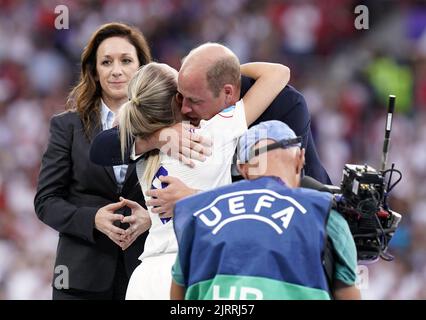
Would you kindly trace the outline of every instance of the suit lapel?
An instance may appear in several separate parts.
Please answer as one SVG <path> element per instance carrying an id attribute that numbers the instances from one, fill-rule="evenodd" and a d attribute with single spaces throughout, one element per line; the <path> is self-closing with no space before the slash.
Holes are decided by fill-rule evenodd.
<path id="1" fill-rule="evenodd" d="M 130 175 L 134 172 L 136 167 L 136 163 L 132 163 L 128 164 L 128 166 L 125 178 L 124 184 L 126 183 Z"/>
<path id="2" fill-rule="evenodd" d="M 115 176 L 114 171 L 112 166 L 105 166 L 103 167 L 106 172 L 106 173 L 113 183 L 114 183 L 115 186 L 117 183 Z M 96 125 L 93 130 L 92 137 L 92 141 L 93 141 L 97 134 L 102 131 L 101 129 L 102 125 Z"/>
<path id="3" fill-rule="evenodd" d="M 135 174 L 137 163 L 138 162 L 131 162 L 128 166 L 124 183 L 123 188 L 123 194 L 131 192 L 134 192 L 132 191 L 135 187 L 140 189 L 139 180 L 136 174 Z"/>
<path id="4" fill-rule="evenodd" d="M 117 184 L 116 177 L 115 179 L 115 174 L 113 168 L 114 167 L 108 166 L 106 167 L 104 167 L 104 169 L 114 184 Z"/>

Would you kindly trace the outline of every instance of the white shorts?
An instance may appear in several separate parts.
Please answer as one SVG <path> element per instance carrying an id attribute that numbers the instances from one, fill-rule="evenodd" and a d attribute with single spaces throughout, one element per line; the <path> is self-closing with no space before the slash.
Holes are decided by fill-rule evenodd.
<path id="1" fill-rule="evenodd" d="M 177 253 L 169 253 L 162 255 L 144 258 L 139 266 L 134 271 L 131 276 L 126 293 L 126 300 L 170 300 L 170 292 L 172 277 L 172 267 L 175 262 Z"/>

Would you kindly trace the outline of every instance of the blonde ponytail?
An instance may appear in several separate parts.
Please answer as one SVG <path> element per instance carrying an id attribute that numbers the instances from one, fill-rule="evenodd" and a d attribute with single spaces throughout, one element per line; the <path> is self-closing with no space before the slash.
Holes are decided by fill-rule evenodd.
<path id="1" fill-rule="evenodd" d="M 158 130 L 173 125 L 176 121 L 173 108 L 174 100 L 177 90 L 177 71 L 172 69 L 166 65 L 153 62 L 141 67 L 129 83 L 128 93 L 129 101 L 122 106 L 119 113 L 119 124 L 120 132 L 121 152 L 123 159 L 129 147 L 131 147 L 130 142 L 137 137 L 144 139 Z M 149 188 L 153 178 L 159 166 L 160 160 L 159 150 L 153 150 L 145 154 L 146 160 L 146 166 L 143 177 L 143 181 Z"/>

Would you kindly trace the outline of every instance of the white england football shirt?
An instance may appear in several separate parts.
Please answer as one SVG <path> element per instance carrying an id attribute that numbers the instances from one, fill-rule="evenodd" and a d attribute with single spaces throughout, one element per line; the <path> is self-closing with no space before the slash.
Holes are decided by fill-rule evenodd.
<path id="1" fill-rule="evenodd" d="M 231 167 L 238 139 L 247 129 L 243 100 L 239 100 L 235 106 L 228 107 L 208 121 L 201 120 L 199 128 L 195 128 L 195 132 L 203 136 L 209 137 L 213 141 L 212 154 L 203 162 L 193 160 L 195 164 L 195 168 L 190 168 L 179 161 L 160 152 L 160 165 L 155 175 L 153 180 L 149 185 L 142 180 L 144 173 L 146 162 L 145 160 L 138 161 L 136 168 L 143 194 L 146 200 L 151 199 L 146 194 L 148 187 L 157 189 L 166 187 L 158 178 L 160 175 L 177 177 L 188 186 L 195 189 L 206 190 L 232 183 L 231 174 Z M 150 230 L 145 243 L 145 247 L 143 253 L 139 259 L 142 260 L 148 257 L 177 252 L 177 243 L 173 228 L 173 220 L 170 218 L 160 218 L 158 214 L 155 214 L 148 208 L 152 223 Z"/>

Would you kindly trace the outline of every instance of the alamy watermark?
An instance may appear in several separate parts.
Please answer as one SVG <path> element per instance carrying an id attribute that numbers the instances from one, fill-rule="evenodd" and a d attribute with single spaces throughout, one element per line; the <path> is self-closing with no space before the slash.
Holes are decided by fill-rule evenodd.
<path id="1" fill-rule="evenodd" d="M 354 23 L 354 25 L 355 29 L 360 30 L 365 30 L 369 29 L 369 11 L 367 6 L 363 5 L 357 5 L 355 8 L 354 13 L 359 15 L 355 18 Z"/>
<path id="2" fill-rule="evenodd" d="M 212 142 L 212 147 L 201 147 L 205 150 L 210 150 L 209 155 L 205 156 L 209 159 L 209 164 L 214 165 L 214 164 L 222 166 L 226 164 L 231 164 L 233 155 L 236 150 L 230 149 L 232 147 L 231 140 L 238 139 L 238 134 L 233 127 L 222 128 L 220 132 L 216 131 L 204 131 L 198 134 L 204 138 Z M 186 149 L 186 158 L 191 160 L 196 159 L 193 154 L 200 152 L 201 145 L 197 146 L 191 145 L 192 138 L 188 138 L 188 133 L 185 129 L 180 132 L 172 128 L 167 128 L 162 130 L 159 137 L 159 141 L 165 142 L 160 148 L 161 152 L 176 159 L 180 158 L 180 154 Z M 250 148 L 242 147 L 237 143 L 236 152 L 243 156 L 243 163 L 248 163 L 248 173 L 258 175 L 265 174 L 268 167 L 267 163 L 268 159 L 264 154 L 259 157 L 255 157 L 254 150 L 267 145 L 268 133 L 267 129 L 260 129 L 256 132 L 259 143 L 255 145 L 251 145 Z"/>
<path id="3" fill-rule="evenodd" d="M 54 270 L 55 276 L 54 284 L 53 284 L 55 288 L 59 290 L 64 289 L 69 289 L 69 270 L 67 266 L 63 265 L 57 265 Z"/>
<path id="4" fill-rule="evenodd" d="M 56 19 L 55 17 L 54 25 L 57 30 L 68 29 L 69 29 L 69 8 L 65 5 L 57 5 L 54 10 L 54 13 L 57 14 Z"/>
<path id="5" fill-rule="evenodd" d="M 354 10 L 354 13 L 357 15 L 354 21 L 354 25 L 355 29 L 360 30 L 365 30 L 369 29 L 369 8 L 365 5 L 357 5 Z M 54 13 L 58 15 L 55 17 L 54 25 L 57 30 L 69 29 L 69 8 L 65 5 L 57 5 L 54 10 Z"/>
<path id="6" fill-rule="evenodd" d="M 360 290 L 364 290 L 368 289 L 369 285 L 369 271 L 367 266 L 363 265 L 358 265 L 356 271 L 356 281 L 355 286 Z"/>

